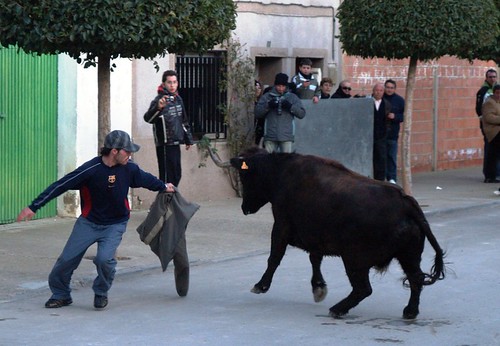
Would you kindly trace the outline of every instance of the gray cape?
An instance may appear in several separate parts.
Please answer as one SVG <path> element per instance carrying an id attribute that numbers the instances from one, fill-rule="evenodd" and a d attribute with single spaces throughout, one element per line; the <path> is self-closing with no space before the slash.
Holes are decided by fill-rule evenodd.
<path id="1" fill-rule="evenodd" d="M 199 209 L 199 205 L 186 201 L 178 191 L 174 193 L 160 192 L 152 204 L 149 212 L 146 218 L 137 228 L 141 241 L 149 245 L 152 251 L 159 257 L 163 271 L 167 270 L 167 265 L 172 259 L 177 250 L 186 252 L 184 241 L 184 249 L 178 249 L 179 241 L 185 237 L 185 231 L 189 221 L 194 214 Z"/>

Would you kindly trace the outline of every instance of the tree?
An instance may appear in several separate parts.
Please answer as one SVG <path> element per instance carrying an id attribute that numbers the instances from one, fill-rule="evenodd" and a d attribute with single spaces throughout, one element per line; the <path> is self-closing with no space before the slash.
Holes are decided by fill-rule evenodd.
<path id="1" fill-rule="evenodd" d="M 465 52 L 477 51 L 495 43 L 495 39 L 500 34 L 498 13 L 492 0 L 442 0 L 438 1 L 418 0 L 397 0 L 393 1 L 373 0 L 345 0 L 339 7 L 337 15 L 340 25 L 340 39 L 344 52 L 365 58 L 409 59 L 405 99 L 406 99 L 405 116 L 402 138 L 403 176 L 403 187 L 407 194 L 411 194 L 411 171 L 410 140 L 416 67 L 418 62 L 437 59 L 445 55 L 463 56 Z"/>
<path id="2" fill-rule="evenodd" d="M 221 86 L 228 94 L 227 102 L 224 106 L 225 121 L 228 128 L 228 135 L 227 142 L 229 149 L 229 153 L 231 157 L 237 156 L 246 148 L 252 146 L 254 139 L 254 113 L 253 113 L 255 102 L 255 67 L 253 59 L 249 57 L 247 50 L 240 42 L 237 37 L 233 37 L 225 42 L 223 46 L 226 52 L 225 69 Z M 241 197 L 242 193 L 242 188 L 237 171 L 229 169 L 230 165 L 229 161 L 223 162 L 220 158 L 215 147 L 213 147 L 209 139 L 204 136 L 198 144 L 198 148 L 203 151 L 203 160 L 209 156 L 217 166 L 228 170 L 228 174 L 231 182 L 232 187 Z"/>
<path id="3" fill-rule="evenodd" d="M 500 36 L 498 33 L 495 40 L 492 43 L 486 46 L 480 48 L 476 50 L 472 50 L 467 46 L 463 47 L 467 50 L 458 56 L 465 58 L 471 61 L 474 59 L 477 59 L 486 61 L 490 60 L 495 61 L 496 64 L 500 66 Z M 500 13 L 500 0 L 495 0 L 494 2 L 498 13 Z M 484 25 L 491 25 L 487 22 L 485 22 Z"/>
<path id="4" fill-rule="evenodd" d="M 18 0 L 5 2 L 0 5 L 0 45 L 5 47 L 16 46 L 26 52 L 40 55 L 65 53 L 86 67 L 98 66 L 98 142 L 100 147 L 103 143 L 105 135 L 110 131 L 110 82 L 111 60 L 117 58 L 140 58 L 153 59 L 158 56 L 164 56 L 170 52 L 181 54 L 187 52 L 201 53 L 224 41 L 235 27 L 236 7 L 232 0 L 173 0 L 160 2 L 152 0 L 88 0 L 84 1 L 64 0 L 46 0 L 39 1 Z"/>

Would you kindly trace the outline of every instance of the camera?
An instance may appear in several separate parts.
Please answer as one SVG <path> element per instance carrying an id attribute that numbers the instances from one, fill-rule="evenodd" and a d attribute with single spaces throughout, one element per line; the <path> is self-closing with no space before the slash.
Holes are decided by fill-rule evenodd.
<path id="1" fill-rule="evenodd" d="M 278 97 L 276 98 L 277 106 L 277 115 L 281 115 L 282 113 L 282 97 Z"/>

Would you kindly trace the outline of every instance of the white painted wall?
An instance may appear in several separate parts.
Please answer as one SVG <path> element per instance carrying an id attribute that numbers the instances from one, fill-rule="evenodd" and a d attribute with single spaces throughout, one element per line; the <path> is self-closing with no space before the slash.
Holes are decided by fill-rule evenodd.
<path id="1" fill-rule="evenodd" d="M 308 17 L 291 15 L 290 16 L 270 15 L 264 16 L 254 13 L 242 13 L 238 15 L 236 34 L 240 41 L 250 47 L 266 47 L 269 41 L 271 48 L 288 48 L 291 54 L 292 48 L 320 48 L 322 49 L 331 47 L 332 35 L 332 18 L 329 16 L 317 17 L 312 20 Z"/>
<path id="2" fill-rule="evenodd" d="M 85 69 L 82 65 L 78 65 L 75 60 L 65 55 L 60 55 L 58 70 L 58 111 L 59 115 L 58 124 L 58 176 L 61 177 L 70 172 L 85 162 L 97 155 L 99 149 L 97 137 L 98 129 L 98 118 L 97 105 L 98 101 L 97 68 L 92 67 Z M 118 59 L 112 62 L 117 66 L 111 74 L 111 130 L 120 129 L 131 133 L 132 125 L 132 62 L 127 59 Z M 76 216 L 80 214 L 79 205 L 79 196 L 78 191 L 71 191 L 58 198 L 58 215 L 63 216 Z"/>

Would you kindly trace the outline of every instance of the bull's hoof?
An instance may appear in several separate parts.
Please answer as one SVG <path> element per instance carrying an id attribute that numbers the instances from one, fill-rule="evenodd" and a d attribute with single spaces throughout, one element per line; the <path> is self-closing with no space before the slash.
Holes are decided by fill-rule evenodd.
<path id="1" fill-rule="evenodd" d="M 251 290 L 251 292 L 257 294 L 266 293 L 269 289 L 269 287 L 264 287 L 257 285 L 255 285 Z"/>
<path id="2" fill-rule="evenodd" d="M 313 293 L 314 301 L 317 303 L 323 301 L 327 295 L 328 291 L 327 286 L 325 285 L 322 287 L 316 287 L 313 289 Z"/>
<path id="3" fill-rule="evenodd" d="M 411 309 L 407 307 L 406 307 L 403 312 L 403 319 L 408 319 L 408 320 L 412 319 L 416 319 L 419 313 L 418 309 L 416 310 Z"/>
<path id="4" fill-rule="evenodd" d="M 334 318 L 337 319 L 341 318 L 347 314 L 349 312 L 347 311 L 338 311 L 332 307 L 332 308 L 329 309 L 329 316 Z"/>
<path id="5" fill-rule="evenodd" d="M 337 318 L 342 318 L 342 316 L 346 316 L 349 311 L 350 310 L 344 311 L 345 310 L 340 310 L 334 306 L 333 305 L 330 309 L 330 317 Z"/>

